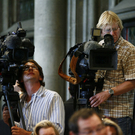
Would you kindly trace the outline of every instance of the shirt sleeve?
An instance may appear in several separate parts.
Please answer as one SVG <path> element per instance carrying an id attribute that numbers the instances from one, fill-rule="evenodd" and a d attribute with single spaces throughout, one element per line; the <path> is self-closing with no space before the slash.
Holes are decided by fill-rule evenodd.
<path id="1" fill-rule="evenodd" d="M 60 135 L 63 135 L 65 126 L 64 123 L 65 125 L 65 114 L 64 105 L 62 100 L 58 93 L 55 93 L 52 99 L 51 103 L 50 118 L 49 120 L 53 123 L 57 130 L 59 131 Z"/>
<path id="2" fill-rule="evenodd" d="M 125 55 L 122 60 L 123 62 L 123 68 L 125 80 L 131 80 L 135 79 L 135 48 L 133 47 L 134 48 L 130 48 L 130 49 L 126 51 Z"/>

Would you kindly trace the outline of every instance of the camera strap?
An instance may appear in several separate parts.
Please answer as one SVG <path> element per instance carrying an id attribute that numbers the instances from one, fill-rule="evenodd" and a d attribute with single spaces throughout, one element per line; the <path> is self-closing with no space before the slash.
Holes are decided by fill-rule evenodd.
<path id="1" fill-rule="evenodd" d="M 65 80 L 75 85 L 79 83 L 81 80 L 77 73 L 75 72 L 76 68 L 76 64 L 78 60 L 78 57 L 72 56 L 75 58 L 72 58 L 70 65 L 70 67 L 73 67 L 71 68 L 75 70 L 72 70 L 72 71 L 75 76 L 75 78 L 67 75 L 62 71 L 62 66 L 67 56 L 67 54 L 64 59 L 62 61 L 58 69 L 58 74 Z"/>
<path id="2" fill-rule="evenodd" d="M 78 76 L 77 71 L 76 73 L 76 68 L 77 62 L 79 58 L 79 57 L 82 53 L 84 51 L 83 47 L 84 48 L 83 44 L 82 47 L 81 45 L 77 51 L 76 51 L 71 60 L 70 65 L 71 70 L 75 77 L 67 76 L 69 75 L 64 74 L 62 70 L 62 66 L 68 54 L 67 52 L 67 54 L 63 60 L 62 61 L 60 65 L 58 70 L 58 74 L 65 80 L 75 85 L 81 82 L 82 80 L 82 78 Z"/>

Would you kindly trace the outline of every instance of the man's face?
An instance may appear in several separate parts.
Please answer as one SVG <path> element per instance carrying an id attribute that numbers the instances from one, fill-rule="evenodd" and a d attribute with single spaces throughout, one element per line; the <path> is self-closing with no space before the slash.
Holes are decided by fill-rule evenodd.
<path id="1" fill-rule="evenodd" d="M 121 31 L 117 23 L 113 23 L 112 25 L 106 25 L 102 30 L 102 37 L 104 37 L 104 35 L 109 34 L 111 34 L 112 35 L 114 39 L 114 43 L 116 43 L 120 36 L 121 32 Z"/>
<path id="2" fill-rule="evenodd" d="M 38 82 L 41 80 L 42 80 L 42 79 L 39 72 L 38 68 L 35 64 L 31 62 L 27 62 L 25 65 L 23 75 L 23 82 L 26 82 L 30 80 L 34 80 Z"/>
<path id="3" fill-rule="evenodd" d="M 54 129 L 51 127 L 47 128 L 41 128 L 39 131 L 39 135 L 56 135 Z"/>
<path id="4" fill-rule="evenodd" d="M 90 116 L 88 119 L 84 119 L 80 118 L 78 121 L 79 132 L 78 130 L 79 133 L 77 134 L 82 135 L 94 135 L 92 134 L 97 135 L 106 135 L 106 128 L 105 127 L 98 116 L 94 114 L 95 115 Z"/>

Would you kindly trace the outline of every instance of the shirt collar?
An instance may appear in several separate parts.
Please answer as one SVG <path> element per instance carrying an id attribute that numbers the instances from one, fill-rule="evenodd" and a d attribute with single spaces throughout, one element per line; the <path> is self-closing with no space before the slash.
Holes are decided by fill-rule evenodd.
<path id="1" fill-rule="evenodd" d="M 123 37 L 121 35 L 120 37 L 116 43 L 114 45 L 115 48 L 118 49 L 121 41 L 123 40 Z"/>
<path id="2" fill-rule="evenodd" d="M 32 96 L 35 95 L 38 97 L 41 97 L 44 93 L 44 91 L 43 86 L 40 86 L 40 87 L 36 93 L 32 94 Z"/>
<path id="3" fill-rule="evenodd" d="M 32 98 L 34 96 L 40 97 L 43 96 L 43 95 L 45 91 L 43 86 L 41 85 L 37 92 L 32 94 Z M 23 102 L 25 99 L 27 95 L 26 91 L 22 96 L 20 100 L 20 102 Z"/>

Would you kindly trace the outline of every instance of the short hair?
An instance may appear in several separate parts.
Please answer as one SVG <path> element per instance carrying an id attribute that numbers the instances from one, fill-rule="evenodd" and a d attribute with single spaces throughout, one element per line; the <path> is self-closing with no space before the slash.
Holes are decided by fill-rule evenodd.
<path id="1" fill-rule="evenodd" d="M 123 27 L 121 19 L 119 18 L 117 14 L 111 11 L 104 11 L 101 15 L 99 19 L 98 23 L 96 27 L 99 28 L 104 28 L 106 25 L 110 25 L 114 22 L 116 22 L 121 30 L 122 32 Z"/>
<path id="2" fill-rule="evenodd" d="M 97 112 L 95 109 L 91 108 L 83 108 L 79 110 L 74 113 L 69 120 L 68 124 L 69 128 L 69 130 L 75 133 L 78 133 L 79 129 L 78 125 L 78 121 L 80 118 L 85 119 L 86 119 L 94 115 L 94 114 L 98 116 L 96 117 L 100 117 L 99 118 L 103 124 L 102 119 L 102 114 Z"/>
<path id="3" fill-rule="evenodd" d="M 52 127 L 53 128 L 56 135 L 59 135 L 59 133 L 55 127 L 52 123 L 53 122 L 51 122 L 47 120 L 42 120 L 41 122 L 37 123 L 35 127 L 34 128 L 34 135 L 39 135 L 39 131 L 41 128 L 45 128 L 46 129 Z"/>
<path id="4" fill-rule="evenodd" d="M 24 65 L 28 62 L 32 62 L 33 63 L 37 66 L 39 73 L 42 78 L 42 80 L 40 82 L 41 85 L 44 86 L 45 86 L 45 82 L 43 82 L 44 77 L 43 73 L 42 68 L 35 60 L 31 59 L 30 59 L 26 61 L 23 61 L 22 64 Z M 24 85 L 24 83 L 22 81 L 22 77 L 24 70 L 23 72 L 23 68 L 20 68 L 18 72 L 18 85 L 21 89 L 21 91 L 26 92 Z"/>
<path id="5" fill-rule="evenodd" d="M 123 135 L 123 133 L 121 129 L 118 124 L 111 120 L 107 118 L 105 118 L 104 117 L 103 122 L 105 126 L 110 126 L 115 128 L 117 133 L 117 135 Z"/>

